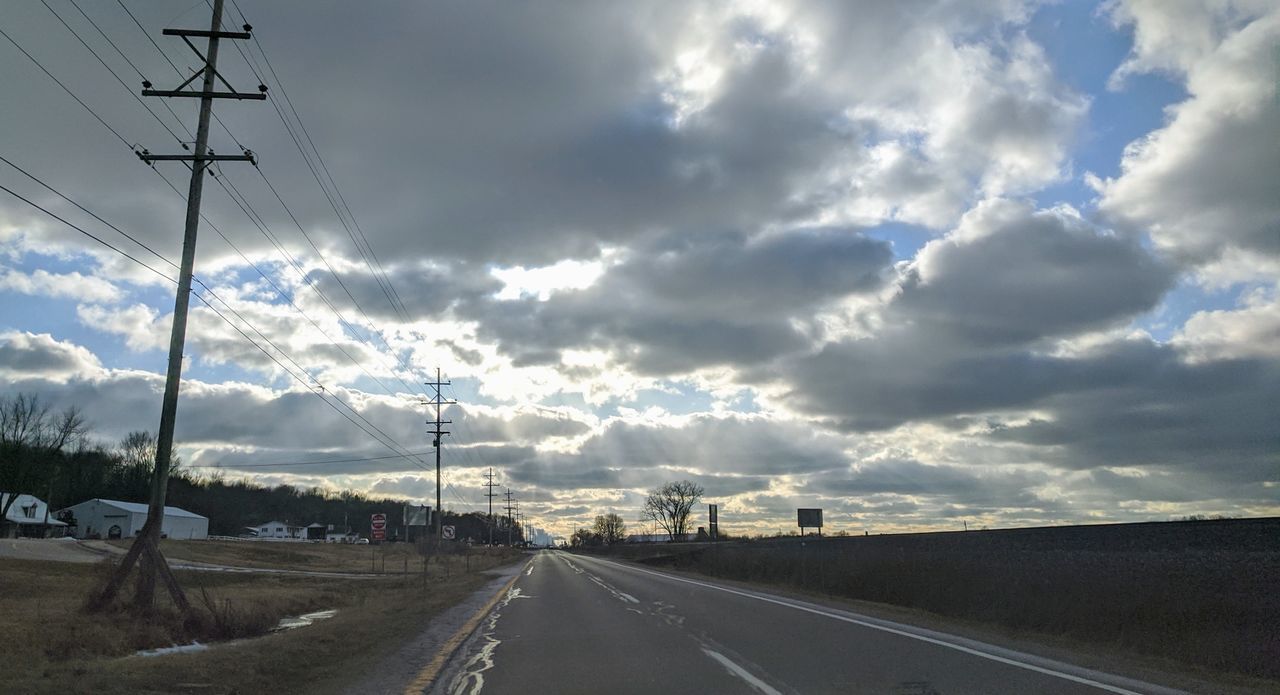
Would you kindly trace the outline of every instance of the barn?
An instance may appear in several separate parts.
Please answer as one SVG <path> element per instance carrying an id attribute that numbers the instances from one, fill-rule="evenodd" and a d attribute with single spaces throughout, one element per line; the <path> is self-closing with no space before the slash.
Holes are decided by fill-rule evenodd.
<path id="1" fill-rule="evenodd" d="M 59 517 L 66 519 L 74 526 L 74 536 L 81 538 L 129 538 L 139 534 L 148 516 L 148 504 L 99 499 L 95 498 L 59 511 Z M 208 535 L 208 518 L 179 508 L 166 506 L 161 531 L 164 536 L 173 539 L 205 539 Z"/>

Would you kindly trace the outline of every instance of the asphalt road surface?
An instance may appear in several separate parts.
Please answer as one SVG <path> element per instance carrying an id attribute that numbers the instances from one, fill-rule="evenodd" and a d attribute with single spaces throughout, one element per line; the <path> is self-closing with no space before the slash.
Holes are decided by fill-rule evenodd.
<path id="1" fill-rule="evenodd" d="M 670 575 L 641 567 L 545 550 L 534 556 L 473 636 L 461 648 L 432 687 L 435 693 L 809 693 L 882 693 L 894 695 L 956 695 L 968 693 L 1029 693 L 1035 695 L 1177 692 L 1171 690 L 932 631 L 707 580 Z"/>

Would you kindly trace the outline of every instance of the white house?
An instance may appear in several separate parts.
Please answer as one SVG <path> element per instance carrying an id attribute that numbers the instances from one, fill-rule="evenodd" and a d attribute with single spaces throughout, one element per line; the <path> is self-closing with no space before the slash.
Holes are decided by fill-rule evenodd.
<path id="1" fill-rule="evenodd" d="M 262 539 L 303 540 L 307 539 L 307 527 L 290 524 L 286 522 L 272 521 L 249 529 L 256 533 L 256 537 Z"/>
<path id="2" fill-rule="evenodd" d="M 58 514 L 69 513 L 73 519 L 74 535 L 80 538 L 131 538 L 140 532 L 148 517 L 148 508 L 147 504 L 98 499 L 92 499 L 62 510 Z M 179 508 L 166 506 L 160 532 L 169 539 L 205 539 L 208 535 L 208 518 Z"/>
<path id="3" fill-rule="evenodd" d="M 45 502 L 31 495 L 6 493 L 0 492 L 0 510 L 14 498 L 0 525 L 0 537 L 61 537 L 66 533 L 67 525 L 53 516 L 49 511 Z"/>

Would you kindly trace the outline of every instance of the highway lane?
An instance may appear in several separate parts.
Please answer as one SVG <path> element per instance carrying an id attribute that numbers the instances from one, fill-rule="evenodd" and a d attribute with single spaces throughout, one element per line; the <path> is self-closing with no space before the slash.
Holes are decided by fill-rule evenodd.
<path id="1" fill-rule="evenodd" d="M 515 582 L 433 686 L 432 693 L 883 693 L 895 695 L 954 695 L 966 693 L 1032 693 L 1036 695 L 1170 693 L 1175 691 L 934 632 L 774 595 L 569 553 L 542 551 L 533 557 Z"/>

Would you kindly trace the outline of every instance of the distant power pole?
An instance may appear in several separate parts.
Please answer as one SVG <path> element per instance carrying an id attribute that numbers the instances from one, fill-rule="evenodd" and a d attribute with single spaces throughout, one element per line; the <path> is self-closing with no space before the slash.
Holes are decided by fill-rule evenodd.
<path id="1" fill-rule="evenodd" d="M 248 151 L 238 155 L 216 155 L 208 151 L 208 139 L 213 100 L 220 98 L 262 100 L 266 98 L 266 85 L 259 85 L 258 92 L 236 92 L 216 69 L 220 39 L 248 40 L 251 28 L 245 24 L 243 33 L 221 31 L 224 0 L 214 0 L 210 30 L 164 29 L 163 35 L 181 37 L 203 62 L 203 66 L 174 90 L 154 90 L 149 82 L 143 81 L 142 96 L 200 98 L 200 107 L 195 148 L 192 154 L 153 155 L 145 149 L 137 154 L 148 165 L 158 161 L 189 161 L 191 170 L 182 254 L 168 357 L 168 362 L 147 519 L 129 551 L 97 599 L 98 605 L 104 605 L 113 599 L 141 554 L 145 554 L 141 567 L 134 600 L 137 606 L 150 606 L 153 600 L 156 575 L 160 575 L 178 606 L 186 612 L 190 607 L 158 547 L 162 526 L 170 467 L 187 318 L 204 176 L 210 161 L 247 161 L 256 165 L 254 154 Z M 207 53 L 201 54 L 189 37 L 207 38 Z M 203 82 L 201 91 L 186 88 L 202 74 Z M 216 91 L 218 81 L 230 91 Z"/>
<path id="2" fill-rule="evenodd" d="M 443 517 L 441 505 L 441 460 L 442 442 L 441 437 L 451 433 L 442 429 L 443 425 L 452 423 L 441 419 L 441 406 L 456 404 L 455 400 L 446 400 L 442 398 L 441 388 L 452 383 L 448 381 L 441 381 L 440 369 L 437 367 L 437 380 L 425 383 L 434 389 L 434 395 L 427 405 L 434 405 L 435 415 L 434 421 L 427 422 L 435 427 L 427 431 L 433 435 L 432 443 L 435 450 L 436 468 L 436 535 L 438 539 L 443 537 L 442 523 Z"/>
<path id="3" fill-rule="evenodd" d="M 490 467 L 486 477 L 487 481 L 485 485 L 487 491 L 485 495 L 488 500 L 489 545 L 493 544 L 494 519 L 493 512 L 493 498 L 498 495 L 493 492 L 493 488 L 497 486 L 493 481 L 494 476 L 492 467 Z"/>
<path id="4" fill-rule="evenodd" d="M 512 504 L 512 491 L 508 488 L 505 493 L 506 499 L 506 504 L 505 509 L 507 513 L 508 529 L 508 546 L 512 546 L 512 537 L 513 523 L 512 513 L 515 508 Z"/>

